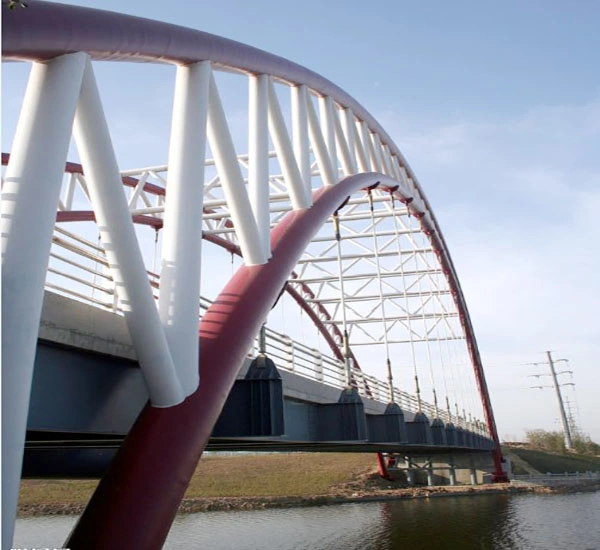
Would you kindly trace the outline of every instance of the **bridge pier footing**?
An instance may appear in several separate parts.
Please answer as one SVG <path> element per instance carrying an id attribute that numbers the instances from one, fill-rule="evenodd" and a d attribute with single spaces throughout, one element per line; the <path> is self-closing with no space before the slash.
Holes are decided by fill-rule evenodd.
<path id="1" fill-rule="evenodd" d="M 282 379 L 273 361 L 261 353 L 249 366 L 244 379 L 236 380 L 212 433 L 212 437 L 260 437 L 279 436 L 284 434 L 284 407 Z"/>
<path id="2" fill-rule="evenodd" d="M 395 403 L 391 402 L 386 407 L 384 414 L 372 415 L 367 415 L 368 441 L 380 443 L 402 443 L 408 440 L 406 425 L 403 412 L 399 406 Z"/>
<path id="3" fill-rule="evenodd" d="M 355 388 L 345 388 L 341 393 L 337 403 L 333 403 L 319 404 L 318 411 L 319 418 L 317 428 L 317 437 L 319 441 L 355 441 L 367 439 L 367 422 L 362 399 Z"/>

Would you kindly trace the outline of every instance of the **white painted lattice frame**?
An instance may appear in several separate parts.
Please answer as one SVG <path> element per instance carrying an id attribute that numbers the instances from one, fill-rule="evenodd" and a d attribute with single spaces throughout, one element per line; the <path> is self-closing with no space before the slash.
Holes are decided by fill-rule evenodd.
<path id="1" fill-rule="evenodd" d="M 205 234 L 218 236 L 239 247 L 247 264 L 265 263 L 270 256 L 268 230 L 290 210 L 310 207 L 310 192 L 320 185 L 334 185 L 337 180 L 365 169 L 375 171 L 390 178 L 403 189 L 403 195 L 412 197 L 411 210 L 427 218 L 429 213 L 399 157 L 391 154 L 389 146 L 348 108 L 338 104 L 329 96 L 321 96 L 304 86 L 287 86 L 267 75 L 249 75 L 250 151 L 241 155 L 235 151 L 215 79 L 207 61 L 203 63 L 209 90 L 206 111 L 208 132 L 197 139 L 207 139 L 215 156 L 195 166 L 190 172 L 200 179 L 203 167 L 215 166 L 216 171 L 203 186 L 203 199 L 196 199 L 199 211 L 203 202 L 202 230 Z M 401 266 L 412 258 L 420 257 L 423 268 L 406 272 L 417 277 L 404 289 L 390 282 L 397 269 L 381 268 L 387 290 L 385 297 L 395 308 L 394 319 L 387 319 L 386 333 L 381 332 L 382 319 L 377 317 L 377 305 L 362 313 L 348 304 L 355 300 L 366 301 L 359 288 L 346 295 L 346 306 L 353 317 L 349 320 L 350 332 L 364 337 L 362 341 L 354 337 L 354 345 L 382 344 L 388 331 L 401 326 L 414 341 L 432 338 L 433 331 L 442 322 L 449 333 L 439 339 L 460 339 L 465 336 L 447 320 L 458 315 L 455 307 L 450 309 L 438 298 L 450 290 L 443 277 L 442 285 L 423 294 L 411 289 L 424 278 L 438 282 L 441 268 L 430 247 L 399 251 Z M 403 235 L 418 234 L 423 226 L 411 224 L 409 210 L 399 204 L 392 213 L 388 199 L 374 191 L 377 222 L 357 231 L 351 228 L 352 222 L 365 216 L 366 195 L 352 197 L 340 215 L 345 240 L 359 250 L 353 255 L 344 256 L 344 274 L 359 264 L 375 267 L 374 260 L 398 254 L 390 248 L 395 239 L 390 231 L 376 227 L 385 218 L 396 217 Z M 322 319 L 326 325 L 337 325 L 341 301 L 327 296 L 328 291 L 339 292 L 334 269 L 324 267 L 334 259 L 325 255 L 334 245 L 315 254 L 309 248 L 300 262 L 291 282 L 307 285 L 313 293 L 308 303 L 330 306 L 331 317 Z M 129 190 L 127 205 L 131 214 L 163 218 L 166 208 L 164 189 L 170 177 L 167 164 L 121 172 L 122 176 L 138 180 Z M 58 207 L 59 211 L 66 212 L 73 208 L 75 191 L 79 186 L 81 196 L 89 199 L 90 189 L 83 174 L 72 174 L 65 186 Z M 287 128 L 278 95 L 286 86 L 291 94 L 291 128 Z M 376 252 L 362 240 L 374 230 L 377 238 L 388 237 Z M 409 310 L 398 302 L 409 295 L 422 297 L 421 306 Z M 430 318 L 434 321 L 419 332 L 409 322 L 420 317 L 423 322 Z M 434 301 L 440 306 L 437 313 L 421 313 L 427 304 Z M 271 159 L 277 159 L 282 173 L 270 173 Z M 162 307 L 162 323 L 168 328 L 168 316 Z M 193 378 L 185 394 L 195 387 Z M 269 138 L 275 147 L 269 151 Z M 391 342 L 406 343 L 406 338 Z"/>
<path id="2" fill-rule="evenodd" d="M 213 99 L 208 101 L 208 140 L 216 153 L 215 158 L 206 160 L 205 166 L 216 166 L 216 173 L 204 186 L 202 229 L 206 234 L 218 235 L 241 249 L 246 263 L 264 263 L 270 257 L 268 229 L 292 208 L 310 207 L 310 192 L 318 184 L 331 185 L 337 172 L 339 179 L 365 168 L 376 170 L 396 180 L 406 194 L 416 195 L 415 186 L 397 157 L 391 154 L 389 146 L 382 145 L 381 138 L 353 115 L 352 110 L 339 105 L 330 97 L 319 97 L 305 86 L 290 86 L 292 129 L 286 127 L 276 89 L 288 87 L 265 75 L 249 75 L 250 150 L 248 154 L 238 154 L 234 149 L 215 78 L 211 74 L 209 85 Z M 147 183 L 164 189 L 169 176 L 167 165 L 123 171 L 122 176 L 138 179 L 137 184 L 129 188 L 128 205 L 132 214 L 163 218 L 165 209 L 164 195 L 146 191 Z M 309 249 L 299 263 L 295 279 L 308 281 L 306 267 L 317 268 L 322 276 L 322 281 L 311 283 L 315 296 L 312 300 L 317 302 L 327 288 L 336 290 L 336 284 L 331 279 L 336 271 L 321 267 L 327 264 L 324 254 L 312 255 Z M 346 239 L 363 251 L 348 260 L 373 265 L 374 251 L 363 245 L 361 232 L 353 231 L 345 219 L 352 219 L 366 203 L 366 196 L 352 198 L 340 217 L 343 228 L 347 229 Z M 59 209 L 67 212 L 72 205 L 76 186 L 81 187 L 82 196 L 89 196 L 85 178 L 80 174 L 72 174 L 64 189 Z M 374 200 L 381 206 L 376 213 L 380 221 L 386 217 L 397 216 L 403 232 L 420 232 L 419 227 L 408 227 L 406 220 L 409 211 L 403 205 L 392 214 L 385 198 L 376 196 Z M 441 270 L 436 258 L 428 258 L 429 248 L 405 252 L 414 255 L 420 254 L 423 260 L 423 275 L 430 279 Z M 356 345 L 383 342 L 383 334 L 373 334 L 361 326 L 360 330 L 368 339 Z M 388 231 L 389 241 L 379 249 L 379 256 L 394 255 L 390 247 L 393 237 Z M 270 159 L 277 159 L 283 173 L 269 173 Z M 424 203 L 417 198 L 413 198 L 412 209 L 424 212 Z M 391 292 L 400 297 L 404 291 L 386 283 Z M 440 313 L 439 319 L 457 315 L 456 311 Z M 333 324 L 340 302 L 333 306 Z M 428 334 L 412 334 L 417 339 L 427 338 Z M 269 150 L 269 136 L 275 144 L 275 149 Z M 198 164 L 195 168 L 196 178 L 202 175 Z M 461 338 L 452 326 L 452 338 Z M 355 325 L 364 323 L 358 313 Z M 366 316 L 373 324 L 373 310 Z M 322 116 L 317 116 L 316 102 Z M 372 228 L 366 227 L 362 233 L 368 233 Z M 392 274 L 383 269 L 384 277 Z M 446 286 L 438 292 L 449 292 Z M 402 318 L 393 321 L 402 324 Z"/>

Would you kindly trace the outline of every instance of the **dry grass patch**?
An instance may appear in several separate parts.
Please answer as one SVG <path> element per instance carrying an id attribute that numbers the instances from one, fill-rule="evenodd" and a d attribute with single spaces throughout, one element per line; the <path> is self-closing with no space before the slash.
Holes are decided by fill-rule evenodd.
<path id="1" fill-rule="evenodd" d="M 312 496 L 326 494 L 334 486 L 350 482 L 374 468 L 375 458 L 373 453 L 284 453 L 276 454 L 219 456 L 211 455 L 202 458 L 186 493 L 186 498 L 210 497 Z M 98 483 L 98 480 L 22 480 L 20 494 L 20 507 L 26 509 L 41 505 L 86 505 Z"/>
<path id="2" fill-rule="evenodd" d="M 542 451 L 509 447 L 510 451 L 528 463 L 542 473 L 571 473 L 575 472 L 600 471 L 600 458 L 584 455 L 579 455 L 571 453 L 567 454 L 562 454 L 550 453 Z"/>
<path id="3" fill-rule="evenodd" d="M 20 490 L 19 505 L 24 507 L 33 505 L 44 504 L 86 504 L 89 500 L 94 490 L 98 484 L 98 480 L 22 480 Z"/>
<path id="4" fill-rule="evenodd" d="M 375 458 L 373 453 L 279 453 L 277 454 L 221 456 L 209 456 L 202 459 L 186 493 L 186 497 L 216 497 L 220 496 L 243 497 L 268 496 L 302 496 L 326 494 L 333 486 L 346 482 L 374 468 Z"/>

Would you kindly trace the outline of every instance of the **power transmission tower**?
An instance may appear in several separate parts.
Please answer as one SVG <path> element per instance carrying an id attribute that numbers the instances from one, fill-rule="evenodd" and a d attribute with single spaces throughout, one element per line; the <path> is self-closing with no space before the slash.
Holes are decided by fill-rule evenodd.
<path id="1" fill-rule="evenodd" d="M 554 366 L 554 362 L 550 351 L 546 352 L 550 369 L 554 387 L 556 392 L 562 422 L 566 448 L 570 450 L 573 449 L 573 444 L 568 420 L 566 414 L 560 386 Z"/>
<path id="2" fill-rule="evenodd" d="M 571 399 L 563 395 L 563 398 L 569 426 L 571 432 L 571 436 L 574 437 L 578 435 L 579 431 L 576 418 L 577 406 L 575 402 Z"/>
<path id="3" fill-rule="evenodd" d="M 558 402 L 565 443 L 565 447 L 569 450 L 573 450 L 572 431 L 572 421 L 570 422 L 567 416 L 561 391 L 561 386 L 568 385 L 575 385 L 572 383 L 559 384 L 558 376 L 565 373 L 572 373 L 572 371 L 561 371 L 557 373 L 555 369 L 555 363 L 562 362 L 568 362 L 568 359 L 563 359 L 553 360 L 552 356 L 550 351 L 546 351 L 547 359 L 547 363 L 533 363 L 534 365 L 547 364 L 551 373 L 547 374 L 533 375 L 538 378 L 542 376 L 551 376 L 553 384 L 552 386 L 536 386 L 532 387 L 541 389 L 554 387 Z"/>

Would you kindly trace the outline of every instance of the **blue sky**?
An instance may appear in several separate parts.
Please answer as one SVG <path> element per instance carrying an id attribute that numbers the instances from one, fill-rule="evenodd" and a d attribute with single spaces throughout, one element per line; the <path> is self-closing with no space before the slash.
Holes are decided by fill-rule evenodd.
<path id="1" fill-rule="evenodd" d="M 558 429 L 553 392 L 528 389 L 540 368 L 521 364 L 543 360 L 546 348 L 570 359 L 575 378 L 582 430 L 600 442 L 600 415 L 596 396 L 600 383 L 600 281 L 600 221 L 600 79 L 597 60 L 600 49 L 600 3 L 592 0 L 519 2 L 461 1 L 281 2 L 265 1 L 174 2 L 106 0 L 75 3 L 157 19 L 196 28 L 247 43 L 298 62 L 332 80 L 362 103 L 379 121 L 397 143 L 418 176 L 440 222 L 463 284 L 485 365 L 501 436 L 521 438 L 526 428 Z M 160 68 L 150 83 L 138 80 L 125 67 L 113 73 L 97 69 L 109 121 L 122 138 L 119 159 L 123 168 L 166 162 L 167 133 L 149 130 L 149 126 L 168 128 L 168 117 L 152 113 L 154 104 L 172 93 L 171 68 Z M 9 66 L 3 76 L 3 151 L 10 147 L 17 90 L 23 90 L 25 70 Z M 123 96 L 134 101 L 149 118 L 133 122 L 123 109 Z M 137 156 L 139 150 L 165 152 L 150 160 Z"/>

